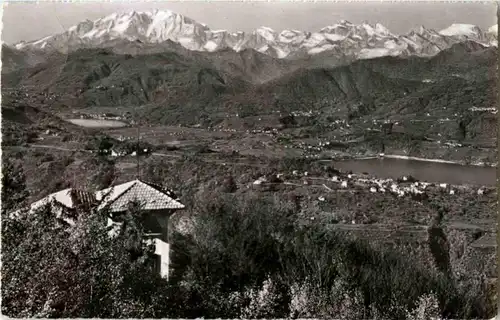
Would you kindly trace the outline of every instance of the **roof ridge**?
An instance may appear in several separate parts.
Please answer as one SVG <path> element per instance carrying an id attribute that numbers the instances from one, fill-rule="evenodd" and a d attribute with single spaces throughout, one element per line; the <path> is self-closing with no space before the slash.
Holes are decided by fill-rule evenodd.
<path id="1" fill-rule="evenodd" d="M 130 186 L 117 195 L 116 195 L 114 199 L 109 202 L 108 201 L 104 207 L 104 208 L 110 206 L 115 202 L 133 187 L 135 186 L 138 181 L 140 182 L 140 180 L 136 179 L 137 180 L 130 181 L 133 182 Z M 116 185 L 109 188 L 111 190 L 103 197 L 102 197 L 101 201 L 104 202 L 104 201 L 109 194 L 111 194 L 111 193 L 116 186 Z"/>
<path id="2" fill-rule="evenodd" d="M 139 180 L 143 183 L 165 194 L 170 197 L 174 200 L 177 201 L 178 199 L 177 195 L 169 188 L 159 184 L 147 181 L 141 180 Z"/>
<path id="3" fill-rule="evenodd" d="M 153 182 L 142 180 L 139 181 L 149 186 L 158 190 L 159 191 L 163 191 L 165 188 L 161 185 Z"/>
<path id="4" fill-rule="evenodd" d="M 156 191 L 162 194 L 162 195 L 166 195 L 170 200 L 169 202 L 173 202 L 180 205 L 183 205 L 179 200 L 174 198 L 175 196 L 177 199 L 177 196 L 171 192 L 166 188 L 161 187 L 158 189 L 159 186 L 154 184 L 152 185 L 148 183 L 144 182 L 143 183 L 152 188 Z"/>
<path id="5" fill-rule="evenodd" d="M 135 196 L 142 201 L 146 201 L 145 205 L 148 207 L 152 205 L 160 199 L 160 202 L 164 203 L 165 208 L 180 209 L 186 207 L 181 203 L 179 198 L 169 189 L 158 184 L 138 179 L 136 179 L 131 181 L 99 191 L 100 195 L 100 208 L 109 208 L 113 210 L 117 209 L 119 207 L 123 209 L 124 202 L 133 201 L 131 198 Z M 114 188 L 120 188 L 116 191 L 113 191 Z M 150 200 L 148 194 L 153 197 Z M 136 191 L 131 191 L 133 189 Z"/>
<path id="6" fill-rule="evenodd" d="M 172 206 L 178 208 L 185 207 L 178 199 L 174 199 L 174 197 L 170 191 L 166 188 L 164 188 L 157 184 L 137 179 L 133 185 L 128 189 L 120 194 L 120 196 L 116 197 L 114 202 L 110 202 L 111 207 L 115 203 L 120 203 L 121 199 L 127 198 L 129 193 L 131 195 L 131 189 L 135 187 L 142 196 L 143 190 L 152 194 L 156 194 L 153 199 L 158 197 L 163 198 L 167 206 Z M 148 200 L 144 200 L 147 202 L 148 204 Z M 154 203 L 157 200 L 153 200 Z"/>

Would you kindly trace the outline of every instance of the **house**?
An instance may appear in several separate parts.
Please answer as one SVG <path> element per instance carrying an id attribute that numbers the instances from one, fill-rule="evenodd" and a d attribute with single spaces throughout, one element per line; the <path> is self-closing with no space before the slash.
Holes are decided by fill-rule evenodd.
<path id="1" fill-rule="evenodd" d="M 108 219 L 108 226 L 115 224 L 120 224 L 120 216 L 128 211 L 130 202 L 138 202 L 146 216 L 145 224 L 147 240 L 155 243 L 155 254 L 157 258 L 155 267 L 162 276 L 168 278 L 169 272 L 169 257 L 170 251 L 169 230 L 171 230 L 171 218 L 177 211 L 186 208 L 172 192 L 160 186 L 139 180 L 134 180 L 129 182 L 91 193 L 69 188 L 52 194 L 32 204 L 27 212 L 32 213 L 46 205 L 51 205 L 58 218 L 62 219 L 72 226 L 76 217 L 76 209 L 83 207 L 89 209 L 93 206 L 97 205 L 98 210 L 106 210 L 110 215 Z M 19 210 L 12 213 L 14 217 L 25 210 Z"/>
<path id="2" fill-rule="evenodd" d="M 171 227 L 171 218 L 177 211 L 186 208 L 172 192 L 154 184 L 149 183 L 139 180 L 135 180 L 96 192 L 96 199 L 101 202 L 98 208 L 107 210 L 111 215 L 111 220 L 116 221 L 120 221 L 120 215 L 124 214 L 128 209 L 131 202 L 139 202 L 146 215 L 145 227 L 147 231 L 147 239 L 155 243 L 155 253 L 157 257 L 158 270 L 161 275 L 168 278 L 169 270 L 169 259 L 170 243 L 169 238 Z"/>

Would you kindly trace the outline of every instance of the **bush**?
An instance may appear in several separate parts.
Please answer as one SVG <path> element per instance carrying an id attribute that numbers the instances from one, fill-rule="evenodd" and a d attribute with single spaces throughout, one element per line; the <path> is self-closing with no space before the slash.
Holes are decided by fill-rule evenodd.
<path id="1" fill-rule="evenodd" d="M 435 295 L 431 294 L 427 294 L 420 297 L 418 301 L 417 306 L 414 310 L 407 315 L 407 320 L 426 320 L 440 317 L 439 306 L 439 302 Z"/>
<path id="2" fill-rule="evenodd" d="M 210 190 L 197 194 L 191 216 L 184 216 L 190 228 L 182 232 L 174 229 L 172 234 L 171 275 L 168 284 L 150 269 L 152 248 L 143 244 L 142 213 L 138 207 L 131 207 L 116 238 L 109 237 L 105 226 L 106 214 L 93 211 L 80 213 L 74 226 L 69 226 L 59 219 L 49 208 L 20 219 L 2 218 L 2 311 L 9 316 L 24 317 L 161 317 L 174 318 L 221 317 L 244 318 L 332 317 L 347 319 L 373 318 L 378 319 L 427 319 L 435 315 L 457 318 L 489 317 L 478 285 L 457 285 L 454 279 L 427 268 L 400 251 L 386 248 L 382 251 L 366 243 L 329 230 L 321 225 L 302 225 L 297 217 L 300 209 L 292 199 L 284 201 L 277 196 L 222 194 Z"/>
<path id="3" fill-rule="evenodd" d="M 226 176 L 222 182 L 221 187 L 221 191 L 225 193 L 233 193 L 237 191 L 238 187 L 233 177 L 234 176 Z"/>
<path id="4" fill-rule="evenodd" d="M 29 194 L 26 188 L 26 179 L 23 168 L 20 164 L 14 162 L 9 159 L 2 159 L 2 190 L 1 188 L 2 213 L 15 209 L 23 205 L 24 201 L 28 198 Z"/>
<path id="5" fill-rule="evenodd" d="M 197 214 L 194 221 L 192 234 L 185 236 L 178 235 L 173 244 L 174 257 L 172 256 L 173 277 L 178 279 L 182 278 L 196 285 L 197 290 L 203 296 L 212 297 L 203 302 L 206 310 L 211 310 L 205 317 L 239 317 L 243 308 L 251 308 L 251 300 L 246 299 L 251 293 L 260 291 L 271 274 L 275 275 L 280 268 L 278 249 L 282 245 L 279 240 L 284 236 L 283 232 L 290 224 L 288 216 L 290 212 L 286 207 L 277 207 L 275 202 L 268 200 L 258 200 L 256 196 L 246 200 L 242 200 L 231 194 L 225 195 L 214 195 L 195 208 Z M 270 207 L 274 209 L 273 214 L 269 214 Z M 267 316 L 274 317 L 280 317 L 274 314 Z"/>
<path id="6" fill-rule="evenodd" d="M 437 312 L 442 316 L 464 318 L 487 316 L 477 301 L 477 290 L 472 296 L 457 286 L 451 278 L 426 267 L 402 252 L 386 248 L 381 251 L 360 240 L 353 240 L 319 226 L 301 226 L 296 219 L 296 206 L 291 202 L 282 203 L 279 199 L 252 197 L 245 199 L 230 195 L 207 194 L 198 199 L 205 199 L 194 208 L 193 229 L 190 235 L 178 236 L 173 244 L 174 256 L 172 260 L 176 277 L 192 284 L 198 294 L 212 298 L 202 302 L 210 317 L 240 316 L 243 311 L 245 316 L 268 317 L 326 317 L 332 314 L 341 318 L 362 318 L 403 319 L 417 308 L 423 309 L 433 314 Z M 428 299 L 432 293 L 432 302 L 428 306 L 418 299 Z M 278 288 L 271 293 L 266 288 Z M 272 301 L 280 301 L 279 305 Z M 267 300 L 261 297 L 267 295 Z"/>
<path id="7" fill-rule="evenodd" d="M 141 244 L 139 255 L 129 249 L 130 235 L 135 233 L 130 228 L 131 224 L 124 225 L 118 237 L 113 238 L 108 235 L 104 213 L 84 212 L 79 215 L 75 225 L 70 226 L 55 215 L 49 206 L 34 214 L 16 220 L 7 218 L 2 218 L 2 313 L 12 317 L 151 317 L 158 316 L 154 300 L 164 284 L 160 278 L 150 270 L 148 263 L 150 248 Z"/>

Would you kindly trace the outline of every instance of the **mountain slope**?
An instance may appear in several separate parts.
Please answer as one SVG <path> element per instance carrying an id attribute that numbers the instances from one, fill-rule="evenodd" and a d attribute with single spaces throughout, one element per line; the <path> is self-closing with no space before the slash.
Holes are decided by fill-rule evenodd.
<path id="1" fill-rule="evenodd" d="M 114 106 L 141 116 L 147 123 L 192 124 L 204 123 L 210 125 L 230 116 L 245 117 L 250 115 L 267 114 L 277 111 L 285 114 L 295 111 L 311 111 L 325 113 L 338 118 L 353 112 L 358 116 L 378 115 L 383 117 L 405 105 L 405 113 L 421 106 L 414 96 L 440 95 L 439 90 L 427 91 L 431 87 L 440 88 L 446 92 L 448 80 L 458 95 L 471 91 L 465 89 L 493 79 L 496 62 L 496 48 L 485 47 L 473 41 L 464 41 L 449 48 L 432 57 L 383 57 L 356 61 L 339 66 L 320 65 L 313 67 L 308 63 L 311 59 L 290 61 L 275 59 L 251 49 L 236 52 L 229 49 L 211 53 L 194 52 L 183 48 L 174 43 L 170 43 L 171 51 L 141 55 L 117 54 L 111 49 L 81 49 L 66 55 L 54 55 L 46 62 L 31 68 L 24 69 L 17 88 L 31 88 L 26 94 L 31 99 L 41 96 L 40 102 L 48 111 L 62 106 L 66 111 L 80 108 Z M 13 74 L 5 74 L 3 79 L 8 80 Z"/>
<path id="2" fill-rule="evenodd" d="M 64 61 L 53 59 L 38 65 L 33 69 L 28 69 L 18 86 L 37 88 L 42 91 L 72 99 L 72 107 L 121 105 L 130 106 L 152 103 L 159 103 L 167 97 L 179 96 L 198 97 L 217 95 L 237 89 L 242 90 L 249 84 L 245 80 L 239 79 L 216 69 L 206 62 L 202 62 L 171 52 L 137 56 L 115 54 L 107 50 L 83 49 L 69 54 Z"/>
<path id="3" fill-rule="evenodd" d="M 12 71 L 20 68 L 33 66 L 44 61 L 54 53 L 48 53 L 41 50 L 19 50 L 13 47 L 10 47 L 2 43 L 2 73 L 8 73 Z"/>
<path id="4" fill-rule="evenodd" d="M 412 80 L 433 82 L 444 78 L 457 76 L 469 79 L 482 79 L 491 78 L 494 74 L 495 66 L 497 62 L 497 48 L 493 47 L 485 47 L 473 41 L 463 41 L 465 42 L 455 44 L 432 57 L 418 57 L 412 56 L 404 58 L 402 57 L 383 57 L 374 59 L 360 60 L 353 62 L 353 64 L 363 65 L 377 72 L 392 78 L 398 78 Z"/>

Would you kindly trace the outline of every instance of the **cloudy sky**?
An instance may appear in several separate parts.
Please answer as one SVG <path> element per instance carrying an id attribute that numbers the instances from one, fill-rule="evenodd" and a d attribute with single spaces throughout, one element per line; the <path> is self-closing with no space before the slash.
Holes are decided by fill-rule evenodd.
<path id="1" fill-rule="evenodd" d="M 231 31 L 250 31 L 261 26 L 270 27 L 277 31 L 285 29 L 295 29 L 307 31 L 316 31 L 325 26 L 330 25 L 342 19 L 355 23 L 366 21 L 373 23 L 380 22 L 395 33 L 406 33 L 411 29 L 420 25 L 437 30 L 443 29 L 453 23 L 468 23 L 477 25 L 484 30 L 496 23 L 496 6 L 491 2 L 410 2 L 375 1 L 371 2 L 307 2 L 277 1 L 272 2 L 256 1 L 237 2 L 223 1 L 163 1 L 159 2 L 147 1 L 114 1 L 110 2 L 88 1 L 82 3 L 70 2 L 42 2 L 38 3 L 4 3 L 2 41 L 11 44 L 22 40 L 30 41 L 61 32 L 85 19 L 94 20 L 115 12 L 141 11 L 157 9 L 168 9 L 206 24 L 212 29 L 225 29 Z"/>

